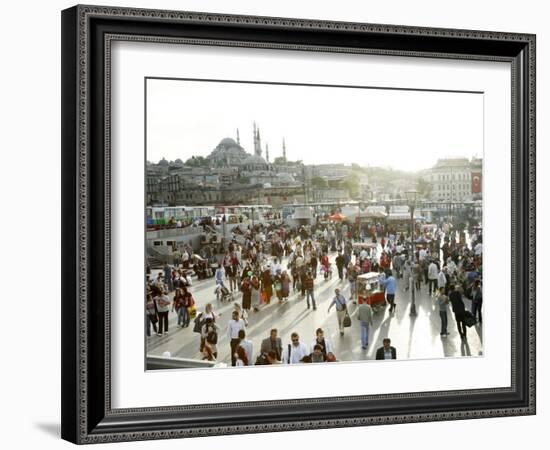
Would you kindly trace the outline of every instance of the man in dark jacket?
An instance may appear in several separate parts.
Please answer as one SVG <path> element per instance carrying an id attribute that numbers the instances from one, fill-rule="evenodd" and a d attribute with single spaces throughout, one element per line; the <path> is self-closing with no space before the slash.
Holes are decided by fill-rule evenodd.
<path id="1" fill-rule="evenodd" d="M 340 281 L 344 280 L 343 279 L 343 269 L 345 264 L 345 260 L 343 255 L 339 251 L 338 255 L 335 260 L 336 266 L 337 266 L 338 274 Z"/>
<path id="2" fill-rule="evenodd" d="M 396 351 L 395 347 L 391 346 L 391 341 L 389 338 L 385 338 L 384 340 L 383 338 L 383 346 L 378 349 L 377 348 L 376 356 L 376 360 L 381 360 L 396 359 Z"/>
<path id="3" fill-rule="evenodd" d="M 282 340 L 278 336 L 278 329 L 272 329 L 270 333 L 270 337 L 263 340 L 261 344 L 261 348 L 260 352 L 263 354 L 267 354 L 271 351 L 275 351 L 278 361 L 281 361 L 282 351 Z"/>
<path id="4" fill-rule="evenodd" d="M 465 306 L 460 291 L 456 290 L 454 284 L 449 285 L 449 300 L 452 306 L 453 313 L 454 313 L 457 326 L 459 333 L 462 339 L 466 339 L 465 309 Z"/>

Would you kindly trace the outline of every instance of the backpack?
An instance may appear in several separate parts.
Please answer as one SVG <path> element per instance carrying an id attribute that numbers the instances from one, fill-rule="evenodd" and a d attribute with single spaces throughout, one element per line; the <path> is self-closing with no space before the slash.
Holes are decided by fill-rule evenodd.
<path id="1" fill-rule="evenodd" d="M 193 332 L 197 333 L 201 333 L 201 329 L 203 325 L 203 321 L 201 320 L 203 313 L 199 313 L 194 320 L 194 325 Z"/>
<path id="2" fill-rule="evenodd" d="M 218 341 L 218 335 L 215 329 L 210 329 L 207 334 L 206 338 L 206 342 L 212 345 L 216 345 Z"/>

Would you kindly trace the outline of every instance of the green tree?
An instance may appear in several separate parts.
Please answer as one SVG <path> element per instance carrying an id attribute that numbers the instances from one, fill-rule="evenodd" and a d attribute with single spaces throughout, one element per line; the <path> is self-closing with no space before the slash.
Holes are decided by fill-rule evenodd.
<path id="1" fill-rule="evenodd" d="M 359 178 L 357 174 L 353 173 L 347 178 L 342 182 L 342 186 L 346 189 L 347 189 L 349 193 L 352 198 L 356 198 L 360 196 L 360 187 Z"/>
<path id="2" fill-rule="evenodd" d="M 420 178 L 417 179 L 417 185 L 416 189 L 418 193 L 419 198 L 428 198 L 431 193 L 432 189 L 432 185 L 424 179 L 420 177 Z"/>
<path id="3" fill-rule="evenodd" d="M 193 167 L 207 167 L 209 164 L 209 160 L 202 156 L 192 156 L 192 157 L 188 159 L 185 163 L 185 165 Z"/>
<path id="4" fill-rule="evenodd" d="M 276 157 L 273 162 L 273 164 L 282 166 L 286 165 L 286 159 L 284 157 L 280 156 L 281 157 Z"/>
<path id="5" fill-rule="evenodd" d="M 310 182 L 312 186 L 312 187 L 319 188 L 326 188 L 328 187 L 328 183 L 327 182 L 324 178 L 317 176 L 318 177 L 313 177 Z"/>

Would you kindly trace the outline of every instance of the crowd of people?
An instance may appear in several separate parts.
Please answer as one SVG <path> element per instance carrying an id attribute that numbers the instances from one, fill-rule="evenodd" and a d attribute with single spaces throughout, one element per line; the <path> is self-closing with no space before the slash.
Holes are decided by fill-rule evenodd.
<path id="1" fill-rule="evenodd" d="M 196 311 L 196 301 L 192 294 L 193 276 L 198 280 L 214 276 L 216 286 L 213 295 L 218 304 L 233 301 L 233 310 L 226 330 L 232 366 L 247 366 L 257 364 L 291 364 L 315 362 L 332 362 L 337 360 L 333 347 L 321 328 L 316 329 L 315 338 L 309 346 L 303 341 L 296 331 L 291 334 L 289 343 L 284 346 L 276 328 L 271 329 L 270 336 L 263 340 L 259 352 L 255 355 L 252 343 L 247 337 L 246 329 L 252 314 L 275 302 L 285 305 L 293 294 L 304 300 L 306 308 L 315 311 L 320 306 L 315 294 L 317 284 L 337 276 L 341 283 L 328 303 L 328 314 L 334 307 L 340 337 L 351 324 L 348 304 L 357 300 L 357 279 L 361 274 L 376 272 L 391 314 L 395 314 L 398 279 L 404 291 L 425 289 L 438 306 L 441 320 L 441 337 L 448 337 L 448 307 L 452 308 L 461 338 L 466 339 L 468 325 L 482 321 L 482 236 L 472 233 L 467 244 L 465 231 L 452 231 L 441 226 L 424 234 L 418 228 L 414 242 L 408 232 L 399 233 L 381 224 L 360 225 L 343 223 L 288 228 L 279 224 L 265 225 L 259 224 L 245 235 L 240 244 L 233 238 L 224 253 L 217 258 L 217 267 L 212 268 L 211 259 L 197 258 L 190 248 L 184 248 L 173 266 L 166 264 L 156 277 L 147 274 L 147 335 L 151 336 L 151 327 L 158 336 L 168 333 L 168 316 L 171 311 L 177 315 L 177 327 L 188 328 L 193 320 L 193 330 L 200 336 L 198 348 L 203 360 L 218 361 L 218 342 L 222 333 L 211 300 L 201 313 Z M 369 331 L 373 323 L 373 310 L 367 301 L 358 304 L 356 316 L 361 328 L 361 348 L 368 349 Z M 396 359 L 396 350 L 387 341 L 376 353 L 376 359 Z M 464 298 L 471 299 L 471 308 L 467 310 Z M 376 243 L 372 246 L 358 246 L 353 243 Z M 241 302 L 234 302 L 235 295 Z"/>

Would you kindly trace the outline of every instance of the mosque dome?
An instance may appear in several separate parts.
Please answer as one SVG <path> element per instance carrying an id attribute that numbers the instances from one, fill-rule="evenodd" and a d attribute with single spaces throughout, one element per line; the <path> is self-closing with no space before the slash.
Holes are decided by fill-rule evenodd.
<path id="1" fill-rule="evenodd" d="M 236 164 L 240 165 L 249 155 L 234 139 L 228 137 L 221 140 L 220 142 L 207 158 L 214 162 L 220 162 L 232 164 Z"/>
<path id="2" fill-rule="evenodd" d="M 248 155 L 244 160 L 242 164 L 245 165 L 265 165 L 267 164 L 264 158 L 258 155 L 252 154 L 254 155 Z"/>
<path id="3" fill-rule="evenodd" d="M 240 147 L 240 145 L 233 139 L 229 137 L 226 137 L 220 141 L 219 146 L 223 146 L 227 148 L 236 147 Z"/>

